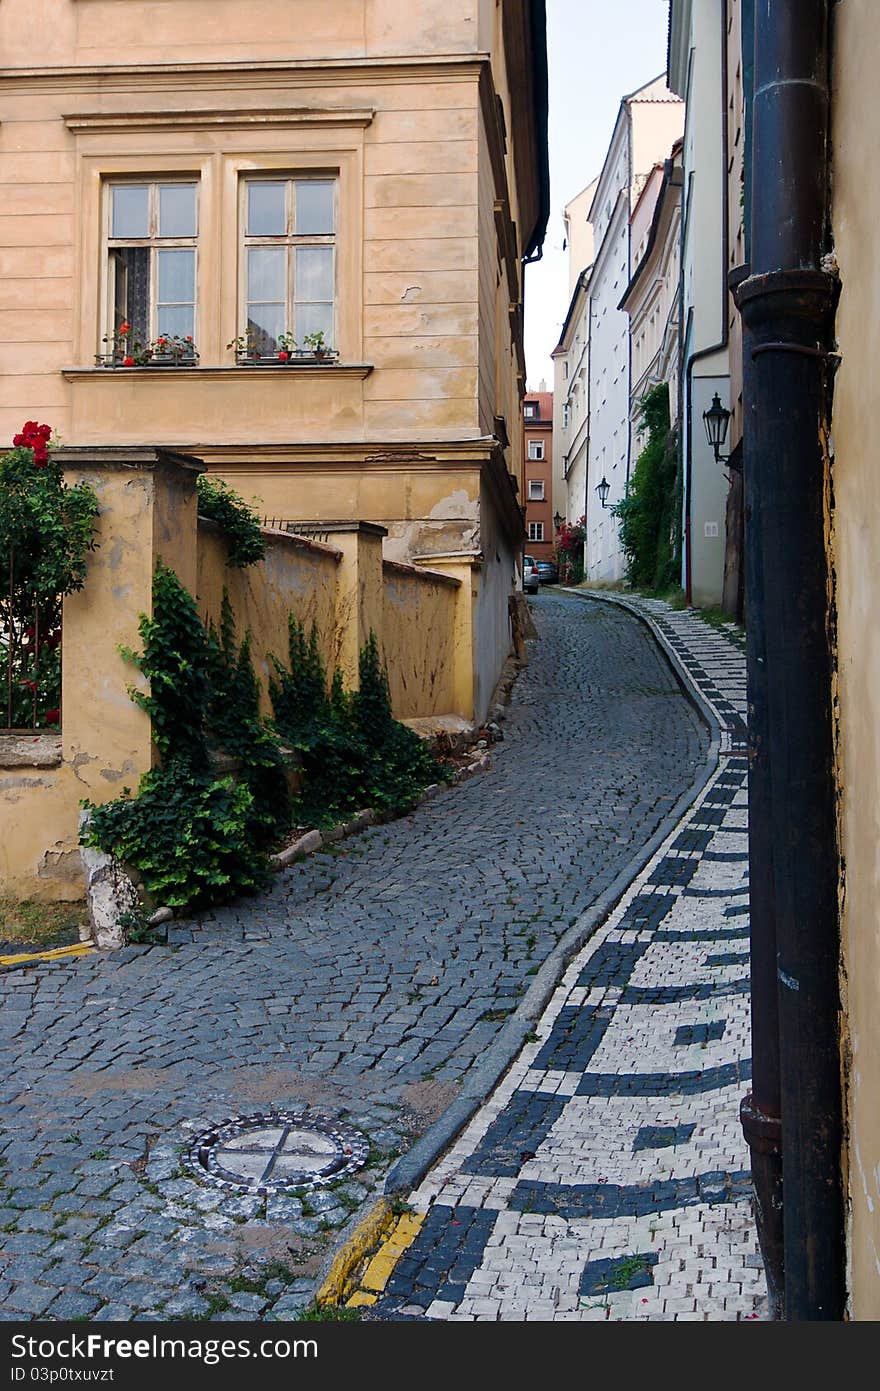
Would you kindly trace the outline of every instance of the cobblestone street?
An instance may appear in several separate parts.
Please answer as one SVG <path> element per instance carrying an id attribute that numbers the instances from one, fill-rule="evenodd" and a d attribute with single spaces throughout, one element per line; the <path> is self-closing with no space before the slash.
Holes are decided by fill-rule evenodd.
<path id="1" fill-rule="evenodd" d="M 748 953 L 748 881 L 744 661 L 736 632 L 714 633 L 693 615 L 637 600 L 709 705 L 720 755 L 717 768 L 687 814 L 661 844 L 605 921 L 569 965 L 552 1000 L 507 1076 L 457 1141 L 409 1196 L 409 1208 L 368 1262 L 350 1299 L 374 1318 L 448 1320 L 735 1320 L 767 1317 L 766 1288 L 753 1217 L 749 1157 L 738 1119 L 739 1102 L 751 1076 Z"/>
<path id="2" fill-rule="evenodd" d="M 138 947 L 8 971 L 3 975 L 0 1306 L 6 1318 L 133 1317 L 291 1318 L 312 1299 L 320 1267 L 346 1224 L 372 1201 L 393 1161 L 441 1115 L 504 1026 L 544 961 L 651 837 L 706 765 L 709 737 L 644 625 L 624 610 L 556 592 L 542 593 L 532 605 L 538 630 L 487 771 L 427 802 L 410 815 L 315 855 L 279 875 L 271 892 L 196 920 L 171 923 L 168 947 Z M 315 1112 L 361 1130 L 370 1144 L 365 1168 L 306 1197 L 243 1195 L 199 1181 L 182 1163 L 196 1134 L 235 1116 L 278 1110 Z"/>

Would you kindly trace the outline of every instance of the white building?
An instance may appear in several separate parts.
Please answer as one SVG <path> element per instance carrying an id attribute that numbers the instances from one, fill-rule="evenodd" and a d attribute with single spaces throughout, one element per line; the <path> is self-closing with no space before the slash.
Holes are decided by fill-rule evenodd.
<path id="1" fill-rule="evenodd" d="M 589 368 L 589 284 L 593 253 L 592 228 L 586 217 L 598 184 L 595 179 L 564 208 L 565 237 L 568 259 L 570 300 L 559 342 L 551 355 L 554 362 L 554 469 L 553 486 L 556 511 L 566 521 L 575 525 L 585 515 L 587 472 Z"/>
<path id="2" fill-rule="evenodd" d="M 654 168 L 633 212 L 631 234 L 635 250 L 633 275 L 619 306 L 630 316 L 631 362 L 630 417 L 631 459 L 634 464 L 646 443 L 640 427 L 641 403 L 647 392 L 664 381 L 669 385 L 670 424 L 678 423 L 680 342 L 680 264 L 682 169 L 682 141 L 678 139 L 665 163 Z M 648 206 L 654 207 L 649 217 Z"/>
<path id="3" fill-rule="evenodd" d="M 629 317 L 619 306 L 633 274 L 635 249 L 631 243 L 631 218 L 640 194 L 655 167 L 665 159 L 684 126 L 684 102 L 667 88 L 662 75 L 621 100 L 614 131 L 587 217 L 593 228 L 595 255 L 589 282 L 587 316 L 589 335 L 588 398 L 589 411 L 586 504 L 585 578 L 609 582 L 622 578 L 624 567 L 617 522 L 609 509 L 625 495 L 632 462 L 630 423 L 631 371 Z M 607 482 L 608 486 L 604 507 L 599 489 Z"/>
<path id="4" fill-rule="evenodd" d="M 721 95 L 726 89 L 727 38 L 722 0 L 671 0 L 668 63 L 668 85 L 687 102 L 683 151 L 682 270 L 683 328 L 681 353 L 682 398 L 683 548 L 682 582 L 688 601 L 698 607 L 720 606 L 724 576 L 725 526 L 728 480 L 708 444 L 702 417 L 717 391 L 723 406 L 730 408 L 727 269 L 728 231 L 725 200 L 727 185 L 727 120 Z"/>

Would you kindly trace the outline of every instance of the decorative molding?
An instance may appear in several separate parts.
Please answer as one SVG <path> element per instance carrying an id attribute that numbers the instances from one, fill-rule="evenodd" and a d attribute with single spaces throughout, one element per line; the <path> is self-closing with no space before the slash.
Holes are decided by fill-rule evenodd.
<path id="1" fill-rule="evenodd" d="M 342 376 L 364 379 L 375 369 L 369 363 L 325 364 L 307 363 L 249 366 L 129 367 L 96 367 L 74 366 L 62 368 L 61 375 L 67 380 L 102 378 L 119 381 L 147 377 L 153 379 L 182 378 L 189 381 L 207 376 L 266 376 L 310 376 L 335 377 Z"/>
<path id="2" fill-rule="evenodd" d="M 0 84 L 14 84 L 18 90 L 71 92 L 81 90 L 105 93 L 153 90 L 158 92 L 220 89 L 225 93 L 238 89 L 283 90 L 289 94 L 292 88 L 350 83 L 362 86 L 368 79 L 423 83 L 426 79 L 477 80 L 490 61 L 487 53 L 474 54 L 407 57 L 237 62 L 95 65 L 73 65 L 53 67 L 0 67 Z"/>
<path id="3" fill-rule="evenodd" d="M 292 107 L 288 108 L 256 107 L 237 109 L 221 108 L 183 111 L 167 110 L 151 112 L 138 111 L 128 112 L 73 113 L 62 117 L 68 129 L 75 133 L 97 132 L 104 133 L 121 131 L 172 128 L 203 129 L 209 128 L 298 127 L 366 127 L 372 122 L 375 112 L 373 108 L 322 108 Z"/>

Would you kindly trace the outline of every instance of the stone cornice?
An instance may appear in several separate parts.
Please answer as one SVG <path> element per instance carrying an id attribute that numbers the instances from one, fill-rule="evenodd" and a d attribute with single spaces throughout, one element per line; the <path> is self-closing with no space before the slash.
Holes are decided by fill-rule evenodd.
<path id="1" fill-rule="evenodd" d="M 363 85 L 373 78 L 385 81 L 422 82 L 431 77 L 436 80 L 477 79 L 490 60 L 485 53 L 461 55 L 436 55 L 424 57 L 351 58 L 347 59 L 235 62 L 146 64 L 108 66 L 80 65 L 52 67 L 0 67 L 0 87 L 19 91 L 36 90 L 123 92 L 139 90 L 179 90 L 190 92 L 220 87 L 225 92 L 237 89 L 288 90 L 292 87 L 315 86 L 326 88 L 329 83 Z"/>
<path id="2" fill-rule="evenodd" d="M 317 108 L 295 107 L 286 108 L 256 107 L 247 109 L 222 108 L 178 111 L 133 112 L 129 111 L 66 114 L 62 118 L 68 129 L 75 133 L 107 132 L 172 128 L 202 129 L 218 127 L 228 128 L 279 127 L 283 128 L 300 127 L 368 126 L 374 120 L 373 108 Z"/>
<path id="3" fill-rule="evenodd" d="M 484 436 L 470 440 L 430 441 L 320 441 L 281 443 L 208 443 L 187 441 L 185 449 L 203 459 L 213 468 L 226 468 L 253 471 L 254 467 L 269 467 L 294 471 L 316 467 L 355 470 L 366 468 L 391 471 L 403 469 L 441 471 L 457 467 L 483 467 L 498 453 L 500 446 L 496 438 Z"/>

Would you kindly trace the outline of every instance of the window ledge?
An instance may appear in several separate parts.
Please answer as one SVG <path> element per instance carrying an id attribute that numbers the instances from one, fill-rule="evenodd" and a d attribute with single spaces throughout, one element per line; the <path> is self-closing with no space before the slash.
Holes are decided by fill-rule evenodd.
<path id="1" fill-rule="evenodd" d="M 102 377 L 109 379 L 144 377 L 166 379 L 170 377 L 189 379 L 208 376 L 250 376 L 254 374 L 276 376 L 307 375 L 336 376 L 340 375 L 364 379 L 373 371 L 373 364 L 369 363 L 337 363 L 309 362 L 268 365 L 259 364 L 245 365 L 158 367 L 141 366 L 128 368 L 120 367 L 116 368 L 77 366 L 63 367 L 60 374 L 67 380 Z"/>
<path id="2" fill-rule="evenodd" d="M 62 762 L 62 745 L 60 735 L 54 731 L 50 733 L 39 732 L 32 734 L 26 732 L 6 733 L 0 734 L 0 768 L 39 767 L 58 767 Z"/>

